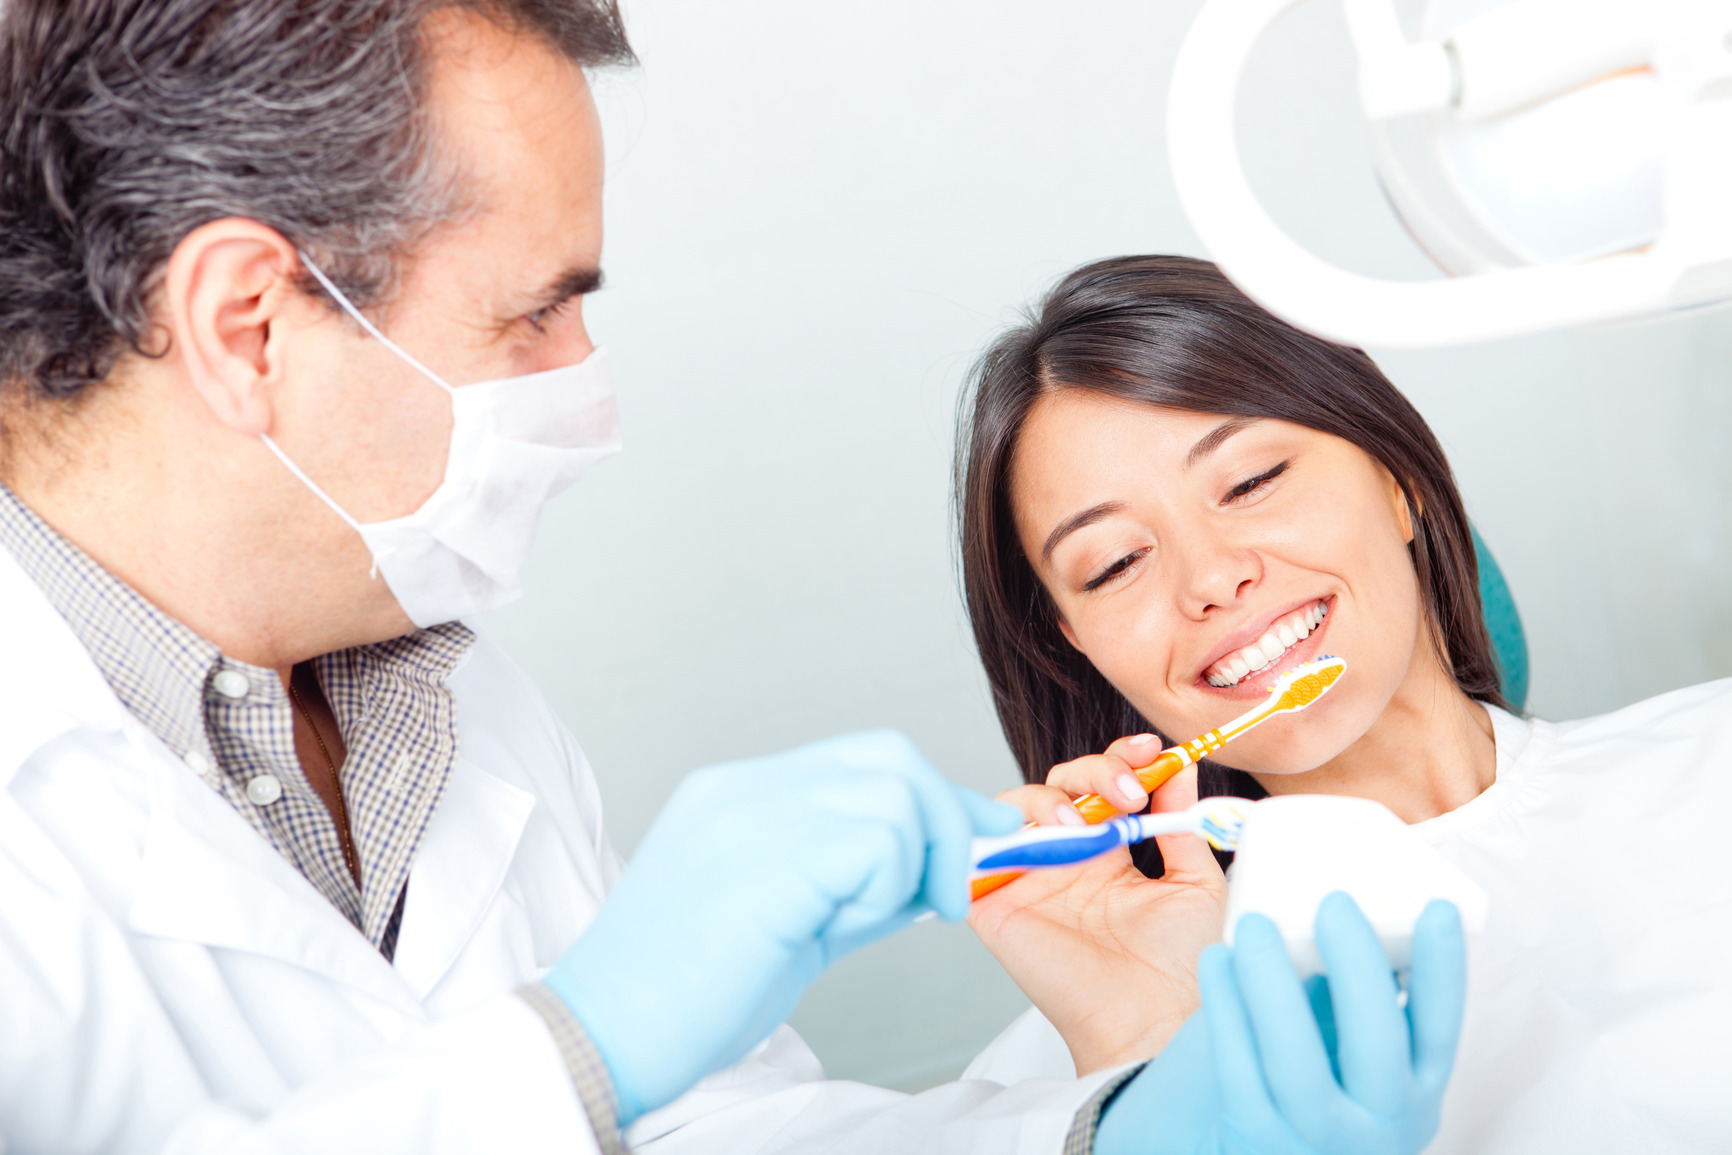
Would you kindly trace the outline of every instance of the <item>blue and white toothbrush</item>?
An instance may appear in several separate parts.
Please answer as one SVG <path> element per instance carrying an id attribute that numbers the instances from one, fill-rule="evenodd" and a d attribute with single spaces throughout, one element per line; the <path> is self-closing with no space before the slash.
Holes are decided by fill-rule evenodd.
<path id="1" fill-rule="evenodd" d="M 1123 816 L 1095 826 L 1032 826 L 1007 836 L 973 838 L 971 853 L 971 872 L 976 877 L 1011 870 L 1023 870 L 1074 864 L 1152 837 L 1178 833 L 1194 833 L 1219 851 L 1235 850 L 1252 800 L 1228 796 L 1205 798 L 1184 811 Z"/>

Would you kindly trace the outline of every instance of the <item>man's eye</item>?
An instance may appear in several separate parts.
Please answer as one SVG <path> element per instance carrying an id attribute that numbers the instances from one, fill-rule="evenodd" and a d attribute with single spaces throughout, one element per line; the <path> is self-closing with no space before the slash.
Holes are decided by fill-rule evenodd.
<path id="1" fill-rule="evenodd" d="M 1131 570 L 1146 556 L 1148 550 L 1146 547 L 1126 555 L 1086 582 L 1084 586 L 1084 592 L 1092 592 Z"/>
<path id="2" fill-rule="evenodd" d="M 1290 462 L 1283 462 L 1264 473 L 1241 482 L 1228 492 L 1222 500 L 1223 505 L 1238 500 L 1255 492 L 1271 481 L 1278 477 L 1288 469 Z"/>
<path id="3" fill-rule="evenodd" d="M 553 318 L 563 315 L 570 305 L 571 297 L 557 303 L 543 307 L 525 315 L 524 319 L 535 329 L 539 332 L 546 332 L 546 322 Z"/>

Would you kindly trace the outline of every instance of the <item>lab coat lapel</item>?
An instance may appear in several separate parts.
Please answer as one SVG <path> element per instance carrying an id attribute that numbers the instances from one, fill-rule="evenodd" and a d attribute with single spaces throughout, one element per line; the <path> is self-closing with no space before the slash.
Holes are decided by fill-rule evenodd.
<path id="1" fill-rule="evenodd" d="M 74 633 L 9 553 L 0 547 L 0 631 L 8 654 L 30 659 L 0 662 L 0 788 L 24 762 L 59 735 L 84 728 L 126 733 L 140 773 L 148 775 L 150 807 L 147 840 L 127 924 L 139 934 L 261 955 L 308 969 L 386 1001 L 414 1008 L 451 968 L 485 917 L 504 881 L 535 803 L 534 796 L 459 757 L 413 866 L 395 969 L 304 877 L 120 704 Z"/>
<path id="2" fill-rule="evenodd" d="M 412 1011 L 417 1004 L 393 967 L 349 921 L 216 793 L 140 727 L 132 731 L 136 746 L 149 746 L 150 814 L 148 840 L 128 924 L 138 934 L 202 943 L 206 946 L 260 955 L 298 966 Z"/>
<path id="3" fill-rule="evenodd" d="M 6 660 L 0 662 L 0 787 L 4 786 L 24 761 L 55 737 L 77 728 L 121 730 L 128 716 L 62 617 L 4 547 L 0 547 L 0 632 Z"/>
<path id="4" fill-rule="evenodd" d="M 424 999 L 453 965 L 494 903 L 513 861 L 525 826 L 537 803 L 531 793 L 502 780 L 459 755 L 419 849 L 410 876 L 404 920 L 396 952 L 396 968 L 418 999 Z"/>
<path id="5" fill-rule="evenodd" d="M 133 768 L 148 777 L 149 831 L 127 923 L 136 933 L 258 954 L 298 965 L 406 1007 L 414 1004 L 407 987 L 378 952 L 305 878 L 122 706 L 68 625 L 7 550 L 0 548 L 0 637 L 5 637 L 8 661 L 0 662 L 0 787 L 26 762 L 60 735 L 79 730 L 120 731 L 128 736 Z"/>

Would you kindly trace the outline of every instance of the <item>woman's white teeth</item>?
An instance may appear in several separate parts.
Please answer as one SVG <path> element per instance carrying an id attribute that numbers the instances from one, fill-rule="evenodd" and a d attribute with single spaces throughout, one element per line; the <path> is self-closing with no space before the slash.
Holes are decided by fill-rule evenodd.
<path id="1" fill-rule="evenodd" d="M 1308 636 L 1327 615 L 1327 603 L 1320 600 L 1304 608 L 1287 615 L 1273 623 L 1261 638 L 1220 660 L 1207 671 L 1206 680 L 1212 685 L 1223 688 L 1235 685 L 1249 674 L 1265 668 L 1275 662 L 1289 649 Z"/>

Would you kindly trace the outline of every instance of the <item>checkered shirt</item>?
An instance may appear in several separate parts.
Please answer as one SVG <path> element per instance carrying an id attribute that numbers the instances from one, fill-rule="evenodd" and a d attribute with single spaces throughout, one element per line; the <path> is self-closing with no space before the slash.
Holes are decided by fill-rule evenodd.
<path id="1" fill-rule="evenodd" d="M 1101 1117 L 1111 1101 L 1147 1064 L 1139 1064 L 1102 1085 L 1077 1112 L 1065 1140 L 1061 1155 L 1092 1155 Z"/>
<path id="2" fill-rule="evenodd" d="M 410 865 L 458 756 L 456 705 L 444 683 L 473 645 L 474 634 L 457 622 L 321 657 L 313 663 L 348 747 L 340 778 L 363 882 L 357 885 L 346 864 L 335 821 L 304 776 L 293 742 L 294 707 L 276 671 L 237 662 L 142 597 L 40 519 L 9 490 L 0 484 L 0 540 L 72 628 L 123 705 L 222 796 L 388 958 L 393 956 Z M 281 783 L 281 798 L 260 806 L 248 799 L 247 783 L 268 774 Z"/>
<path id="3" fill-rule="evenodd" d="M 519 988 L 517 994 L 545 1020 L 569 1072 L 580 1101 L 584 1107 L 602 1155 L 627 1155 L 618 1121 L 615 1090 L 604 1060 L 569 1008 L 548 988 L 537 982 Z"/>
<path id="4" fill-rule="evenodd" d="M 149 602 L 56 532 L 0 483 L 0 540 L 68 622 L 123 705 L 214 789 L 390 959 L 394 954 L 411 863 L 458 754 L 456 703 L 444 683 L 475 642 L 473 632 L 456 622 L 320 657 L 313 664 L 348 747 L 340 778 L 363 882 L 358 887 L 346 863 L 334 820 L 305 778 L 293 742 L 293 705 L 276 671 L 237 662 Z M 603 1061 L 571 1011 L 546 988 L 531 983 L 516 992 L 547 1024 L 605 1155 L 624 1155 L 612 1083 Z M 281 798 L 261 806 L 248 799 L 247 783 L 267 774 L 281 784 Z"/>

